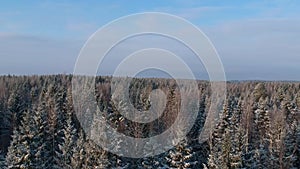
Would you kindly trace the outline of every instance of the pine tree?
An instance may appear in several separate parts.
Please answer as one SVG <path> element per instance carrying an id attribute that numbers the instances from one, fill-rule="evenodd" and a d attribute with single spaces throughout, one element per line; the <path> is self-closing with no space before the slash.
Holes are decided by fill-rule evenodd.
<path id="1" fill-rule="evenodd" d="M 31 149 L 30 148 L 30 144 L 31 144 L 33 140 L 33 136 L 30 131 L 31 123 L 30 118 L 31 120 L 30 113 L 28 112 L 24 112 L 25 116 L 21 122 L 21 126 L 19 126 L 19 128 L 14 130 L 14 133 L 12 137 L 12 141 L 10 146 L 8 149 L 8 153 L 6 159 L 7 164 L 8 168 L 30 168 L 32 165 L 32 158 L 33 160 L 32 154 L 33 154 Z"/>
<path id="2" fill-rule="evenodd" d="M 249 147 L 248 148 L 249 150 L 246 156 L 245 163 L 246 167 L 251 168 L 269 168 L 271 163 L 269 144 L 270 144 L 270 120 L 269 111 L 267 105 L 267 101 L 269 100 L 260 99 L 253 111 L 254 112 L 253 127 L 251 135 Z"/>
<path id="3" fill-rule="evenodd" d="M 7 148 L 9 145 L 9 139 L 7 138 L 10 138 L 12 125 L 12 117 L 11 113 L 4 108 L 4 103 L 0 102 L 0 151 L 1 153 L 6 154 L 7 150 Z"/>
<path id="4" fill-rule="evenodd" d="M 230 107 L 226 106 L 229 104 L 225 104 L 223 108 L 223 112 L 222 112 L 220 121 L 217 125 L 213 132 L 211 137 L 210 148 L 210 152 L 208 160 L 208 164 L 209 168 L 215 169 L 222 168 L 228 168 L 228 158 L 231 145 L 230 146 L 229 129 L 229 125 L 228 120 L 230 116 L 230 111 L 227 109 Z"/>
<path id="5" fill-rule="evenodd" d="M 30 145 L 30 148 L 32 152 L 33 162 L 32 167 L 35 168 L 39 168 L 39 167 L 43 168 L 47 168 L 47 158 L 49 155 L 46 150 L 46 137 L 47 124 L 46 119 L 47 121 L 46 113 L 43 106 L 39 106 L 37 109 L 32 112 L 33 118 L 32 127 L 31 125 L 30 131 L 33 136 L 32 141 Z"/>
<path id="6" fill-rule="evenodd" d="M 230 132 L 229 130 L 231 146 L 229 157 L 229 168 L 234 168 L 232 169 L 238 168 L 242 168 L 243 166 L 243 153 L 245 149 L 245 142 L 246 144 L 245 137 L 245 132 L 241 122 L 242 110 L 242 106 L 241 99 L 237 100 L 236 98 L 232 103 L 231 107 L 232 106 L 233 107 L 232 111 L 233 111 L 232 117 L 228 120 L 230 120 Z"/>
<path id="7" fill-rule="evenodd" d="M 102 149 L 92 141 L 88 141 L 87 143 L 86 141 L 85 147 L 86 153 L 86 157 L 83 164 L 83 168 L 96 168 L 103 169 L 108 168 L 109 162 L 107 158 L 107 152 Z"/>
<path id="8" fill-rule="evenodd" d="M 79 169 L 83 168 L 84 163 L 85 159 L 86 155 L 87 156 L 84 146 L 85 143 L 84 134 L 82 130 L 81 129 L 78 133 L 78 137 L 76 141 L 74 148 L 73 146 L 71 161 L 71 165 L 73 169 Z"/>
<path id="9" fill-rule="evenodd" d="M 122 157 L 123 153 L 121 149 L 123 147 L 128 147 L 128 151 L 132 151 L 132 150 L 128 144 L 121 139 L 123 138 L 110 132 L 112 131 L 110 130 L 115 130 L 119 132 L 122 132 L 119 130 L 123 130 L 128 127 L 126 123 L 124 122 L 124 118 L 121 114 L 120 111 L 124 112 L 125 114 L 127 110 L 128 111 L 126 103 L 122 101 L 115 101 L 110 101 L 108 105 L 104 110 L 107 112 L 102 112 L 97 107 L 97 109 L 93 124 L 93 129 L 97 129 L 91 132 L 93 136 L 97 136 L 96 139 L 100 139 L 103 143 L 107 142 L 106 145 L 108 149 L 116 153 L 116 154 L 108 152 L 106 153 L 106 157 L 109 161 L 109 163 L 107 163 L 109 168 L 127 168 L 133 163 L 137 161 L 127 158 Z M 117 105 L 113 104 L 117 102 Z M 104 122 L 105 124 L 102 123 Z"/>
<path id="10" fill-rule="evenodd" d="M 283 115 L 278 112 L 278 116 L 277 114 L 273 115 L 275 114 L 272 115 L 275 116 L 272 125 L 271 123 L 270 138 L 270 143 L 269 147 L 270 151 L 270 159 L 271 163 L 270 165 L 274 168 L 282 168 L 282 155 L 284 144 L 283 146 L 284 128 L 285 128 L 284 123 Z M 276 110 L 273 111 L 276 112 Z"/>
<path id="11" fill-rule="evenodd" d="M 176 147 L 170 150 L 169 150 L 168 154 L 166 158 L 167 163 L 170 168 L 178 168 L 180 169 L 193 168 L 194 164 L 195 166 L 197 162 L 194 158 L 195 153 L 193 152 L 191 147 L 189 146 L 186 138 L 182 140 L 176 145 L 173 145 Z"/>
<path id="12" fill-rule="evenodd" d="M 286 108 L 287 112 L 286 120 L 287 124 L 286 126 L 284 142 L 285 148 L 283 160 L 284 162 L 284 168 L 297 168 L 298 165 L 299 167 L 299 161 L 300 151 L 299 146 L 300 140 L 299 142 L 300 131 L 300 127 L 298 119 L 297 121 L 296 113 L 298 112 L 296 108 L 294 108 L 288 104 L 287 104 L 285 108 Z"/>
<path id="13" fill-rule="evenodd" d="M 56 154 L 58 155 L 61 162 L 60 165 L 63 168 L 72 168 L 71 165 L 72 150 L 75 144 L 75 142 L 76 130 L 72 120 L 72 116 L 71 112 L 68 112 L 66 124 L 64 128 L 63 129 L 63 135 L 64 135 L 62 144 L 59 145 L 59 149 L 61 153 L 62 154 Z"/>
<path id="14" fill-rule="evenodd" d="M 264 83 L 258 83 L 255 87 L 253 93 L 253 94 L 255 101 L 259 101 L 259 99 L 264 98 L 266 97 L 267 93 L 267 91 Z"/>
<path id="15" fill-rule="evenodd" d="M 6 134 L 7 133 L 9 128 L 13 125 L 11 125 L 12 116 L 10 112 L 6 111 L 5 110 L 3 103 L 1 101 L 0 106 L 0 130 L 1 134 L 0 132 L 1 136 L 2 134 Z"/>
<path id="16" fill-rule="evenodd" d="M 155 168 L 162 168 L 164 163 L 162 160 L 162 155 L 157 155 L 153 156 L 153 154 L 157 154 L 160 151 L 161 147 L 160 143 L 155 139 L 150 139 L 150 141 L 145 144 L 144 149 L 144 155 L 148 156 L 141 159 L 141 167 L 144 168 L 148 169 Z M 152 156 L 149 156 L 150 155 Z"/>
<path id="17" fill-rule="evenodd" d="M 196 119 L 195 123 L 189 134 L 187 135 L 190 140 L 191 138 L 191 145 L 196 154 L 194 155 L 198 158 L 197 160 L 198 162 L 196 167 L 199 168 L 199 167 L 203 167 L 203 164 L 207 164 L 209 152 L 209 145 L 207 140 L 205 141 L 204 142 L 204 138 L 199 138 L 201 132 L 202 132 L 206 119 L 206 107 L 207 101 L 206 103 L 207 96 L 203 95 L 201 98 L 199 106 L 198 115 Z"/>
<path id="18" fill-rule="evenodd" d="M 46 102 L 46 107 L 48 115 L 48 123 L 47 132 L 46 130 L 47 136 L 48 136 L 46 141 L 47 147 L 47 151 L 49 154 L 48 163 L 47 161 L 47 166 L 54 169 L 60 169 L 61 167 L 61 160 L 60 154 L 62 154 L 60 147 L 62 147 L 64 134 L 63 131 L 65 123 L 66 108 L 65 110 L 66 98 L 65 91 L 59 90 L 57 92 L 57 87 L 51 86 L 49 86 L 42 101 Z"/>
<path id="19" fill-rule="evenodd" d="M 26 104 L 23 99 L 21 95 L 17 89 L 12 92 L 13 93 L 9 96 L 8 103 L 8 109 L 12 115 L 13 117 L 13 126 L 19 126 L 21 123 L 23 113 L 26 109 Z"/>
<path id="20" fill-rule="evenodd" d="M 230 97 L 224 106 L 221 118 L 219 123 L 216 127 L 212 135 L 210 146 L 211 152 L 209 156 L 208 163 L 209 168 L 241 168 L 243 165 L 243 152 L 245 148 L 245 136 L 244 132 L 242 128 L 241 121 L 242 110 L 241 103 L 237 98 Z"/>

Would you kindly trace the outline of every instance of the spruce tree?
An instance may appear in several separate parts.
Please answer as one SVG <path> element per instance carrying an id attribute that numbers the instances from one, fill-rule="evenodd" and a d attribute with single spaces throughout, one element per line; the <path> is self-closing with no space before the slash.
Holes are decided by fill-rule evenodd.
<path id="1" fill-rule="evenodd" d="M 176 145 L 174 145 L 175 147 L 169 151 L 166 157 L 166 162 L 170 168 L 177 168 L 182 169 L 193 168 L 197 163 L 196 159 L 194 157 L 195 154 L 192 149 L 189 145 L 186 138 L 182 140 Z"/>
<path id="2" fill-rule="evenodd" d="M 107 158 L 107 152 L 105 151 L 92 141 L 90 140 L 88 141 L 87 141 L 85 145 L 86 157 L 83 164 L 83 168 L 96 168 L 103 169 L 108 168 L 109 162 Z"/>
<path id="3" fill-rule="evenodd" d="M 72 120 L 72 115 L 70 111 L 69 113 L 68 111 L 66 124 L 63 129 L 63 142 L 59 145 L 59 149 L 61 153 L 57 153 L 61 162 L 60 165 L 63 168 L 72 168 L 71 165 L 72 150 L 75 145 L 75 142 L 76 130 Z"/>
<path id="4" fill-rule="evenodd" d="M 35 168 L 39 168 L 39 167 L 43 168 L 47 168 L 47 159 L 49 155 L 47 150 L 46 152 L 47 143 L 46 140 L 47 121 L 46 113 L 43 106 L 42 105 L 32 112 L 33 117 L 32 119 L 33 121 L 30 130 L 33 136 L 30 146 L 31 152 L 32 150 L 33 163 L 32 167 Z"/>
<path id="5" fill-rule="evenodd" d="M 284 162 L 284 168 L 294 168 L 292 169 L 299 167 L 299 161 L 300 151 L 299 147 L 300 139 L 299 140 L 300 134 L 300 126 L 296 116 L 299 111 L 294 107 L 290 106 L 290 104 L 286 104 L 287 115 L 286 116 L 286 127 L 285 132 L 284 143 L 285 147 L 283 160 Z"/>
<path id="6" fill-rule="evenodd" d="M 234 97 L 230 97 L 227 101 L 223 108 L 223 109 L 220 121 L 217 125 L 212 135 L 210 146 L 211 151 L 209 155 L 208 162 L 208 166 L 211 168 L 242 168 L 243 164 L 243 152 L 245 148 L 244 146 L 245 142 L 245 134 L 242 128 L 241 123 L 241 118 L 242 112 L 241 101 Z"/>
<path id="7" fill-rule="evenodd" d="M 267 100 L 261 98 L 259 102 L 255 108 L 254 106 L 253 114 L 254 112 L 253 125 L 249 146 L 248 149 L 249 150 L 246 156 L 245 163 L 246 167 L 251 168 L 266 168 L 270 167 L 271 162 L 271 158 L 269 146 L 270 142 L 270 117 L 268 108 L 267 104 Z"/>
<path id="8" fill-rule="evenodd" d="M 10 146 L 8 149 L 6 160 L 8 168 L 29 168 L 33 166 L 33 159 L 34 159 L 32 150 L 31 149 L 30 144 L 32 144 L 33 140 L 33 136 L 30 130 L 31 124 L 31 120 L 30 122 L 31 117 L 29 112 L 24 112 L 24 116 L 20 126 L 14 130 L 13 136 L 12 137 L 12 141 Z"/>
<path id="9" fill-rule="evenodd" d="M 27 109 L 26 104 L 23 99 L 21 94 L 20 94 L 19 90 L 15 89 L 16 90 L 13 90 L 8 99 L 8 109 L 11 114 L 12 114 L 13 120 L 13 127 L 16 127 L 20 125 L 21 123 L 23 112 Z"/>
<path id="10" fill-rule="evenodd" d="M 160 152 L 161 146 L 157 139 L 150 139 L 150 141 L 145 144 L 144 149 L 144 155 L 148 156 L 141 159 L 141 167 L 144 168 L 148 169 L 153 168 L 162 168 L 164 163 L 162 155 L 156 155 L 152 156 L 152 154 L 156 154 L 157 154 L 159 150 Z M 151 153 L 151 156 L 148 155 L 150 155 Z"/>
<path id="11" fill-rule="evenodd" d="M 229 104 L 225 104 L 221 115 L 220 121 L 215 128 L 212 134 L 210 144 L 210 153 L 208 159 L 208 164 L 209 168 L 215 169 L 222 168 L 228 168 L 228 162 L 229 150 L 231 146 L 230 144 L 229 131 L 229 125 L 228 120 L 230 116 L 230 111 L 227 109 L 230 107 L 226 106 Z"/>
<path id="12" fill-rule="evenodd" d="M 230 141 L 232 146 L 230 150 L 229 159 L 229 168 L 242 168 L 243 166 L 243 153 L 245 149 L 245 142 L 246 144 L 245 137 L 245 131 L 242 124 L 241 120 L 242 112 L 242 104 L 241 99 L 238 100 L 236 99 L 233 101 L 231 106 L 233 107 L 232 111 L 233 111 L 232 117 L 230 119 L 230 132 L 229 130 L 230 138 L 231 138 Z"/>
<path id="13" fill-rule="evenodd" d="M 73 169 L 79 169 L 83 168 L 84 162 L 86 158 L 87 155 L 85 149 L 84 145 L 85 143 L 84 134 L 82 130 L 79 130 L 77 140 L 76 138 L 75 144 L 72 150 L 71 165 Z"/>

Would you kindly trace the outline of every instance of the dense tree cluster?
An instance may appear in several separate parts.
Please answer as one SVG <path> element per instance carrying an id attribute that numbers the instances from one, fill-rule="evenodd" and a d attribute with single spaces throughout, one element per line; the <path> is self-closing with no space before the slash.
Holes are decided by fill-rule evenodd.
<path id="1" fill-rule="evenodd" d="M 199 136 L 205 121 L 210 105 L 217 103 L 210 102 L 210 83 L 205 81 L 197 81 L 200 93 L 199 98 L 198 116 L 194 125 L 188 135 L 180 141 L 170 140 L 176 144 L 164 153 L 154 156 L 136 159 L 119 156 L 104 150 L 87 136 L 93 134 L 95 139 L 102 139 L 112 136 L 108 133 L 97 133 L 96 129 L 88 133 L 84 132 L 77 117 L 84 117 L 86 113 L 91 113 L 93 118 L 87 118 L 87 123 L 100 131 L 108 130 L 101 124 L 101 120 L 106 121 L 111 127 L 128 136 L 142 138 L 153 136 L 161 133 L 170 127 L 174 122 L 180 109 L 180 92 L 175 80 L 169 79 L 140 79 L 132 78 L 129 88 L 130 103 L 138 110 L 143 111 L 151 109 L 149 95 L 152 90 L 159 89 L 165 93 L 167 98 L 165 109 L 159 118 L 149 123 L 137 123 L 123 117 L 120 111 L 131 111 L 126 103 L 116 100 L 111 93 L 111 77 L 96 77 L 95 91 L 96 89 L 95 101 L 98 106 L 95 110 L 86 109 L 84 104 L 78 110 L 74 110 L 72 94 L 71 75 L 57 75 L 53 76 L 0 76 L 0 168 L 73 168 L 77 169 L 86 168 L 181 168 L 210 168 L 214 169 L 239 168 L 270 168 L 295 169 L 300 167 L 300 127 L 299 122 L 300 110 L 300 83 L 292 82 L 227 82 L 227 99 L 222 103 L 218 112 L 220 116 L 208 140 L 204 142 L 199 142 Z M 143 145 L 146 154 L 157 150 L 159 143 L 153 142 Z M 113 138 L 113 149 L 118 149 L 125 144 L 121 138 Z M 141 145 L 129 145 L 134 148 Z"/>

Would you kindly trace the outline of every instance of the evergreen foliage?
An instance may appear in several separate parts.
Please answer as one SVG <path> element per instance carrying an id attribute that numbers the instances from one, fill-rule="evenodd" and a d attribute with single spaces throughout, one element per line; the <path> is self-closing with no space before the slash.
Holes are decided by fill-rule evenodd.
<path id="1" fill-rule="evenodd" d="M 67 75 L 58 75 L 54 76 L 0 76 L 0 80 L 6 91 L 0 93 L 0 168 L 43 168 L 47 169 L 115 168 L 158 168 L 162 169 L 171 168 L 194 168 L 227 169 L 249 168 L 257 169 L 274 168 L 295 169 L 300 167 L 300 127 L 299 123 L 300 113 L 299 109 L 300 101 L 300 84 L 295 82 L 250 82 L 227 83 L 227 98 L 219 110 L 221 117 L 215 126 L 208 140 L 199 143 L 198 138 L 205 122 L 210 105 L 219 103 L 211 102 L 210 96 L 211 90 L 208 82 L 202 81 L 197 82 L 201 91 L 199 108 L 189 106 L 186 113 L 197 108 L 198 112 L 197 119 L 190 132 L 165 153 L 138 159 L 123 157 L 104 150 L 92 139 L 102 139 L 111 138 L 112 148 L 117 150 L 124 146 L 132 148 L 127 151 L 132 151 L 139 146 L 144 146 L 144 154 L 150 154 L 161 148 L 158 140 L 152 140 L 144 145 L 127 145 L 121 138 L 113 137 L 107 126 L 130 137 L 143 138 L 160 134 L 172 126 L 180 108 L 180 90 L 173 79 L 139 79 L 133 78 L 129 87 L 129 100 L 124 101 L 114 100 L 110 87 L 111 77 L 96 77 L 96 87 L 95 100 L 82 100 L 83 105 L 75 112 L 73 104 L 71 80 L 73 76 Z M 161 116 L 152 122 L 144 124 L 133 122 L 125 118 L 122 114 L 130 111 L 128 104 L 132 104 L 138 111 L 149 111 L 152 103 L 149 98 L 150 92 L 155 89 L 161 89 L 166 95 L 166 105 Z M 84 131 L 82 125 L 91 125 L 94 130 L 88 132 Z M 99 106 L 94 109 L 88 109 L 84 103 L 95 104 Z M 79 123 L 77 117 L 81 118 L 89 114 L 84 124 Z M 86 98 L 91 99 L 87 93 L 81 93 Z M 175 134 L 180 136 L 180 130 L 178 130 Z M 102 125 L 103 121 L 108 125 Z"/>

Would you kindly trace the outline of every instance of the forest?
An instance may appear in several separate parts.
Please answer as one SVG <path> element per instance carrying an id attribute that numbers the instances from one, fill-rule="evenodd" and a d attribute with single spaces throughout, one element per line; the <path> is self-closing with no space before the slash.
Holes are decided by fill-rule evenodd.
<path id="1" fill-rule="evenodd" d="M 295 169 L 300 168 L 300 127 L 299 123 L 300 115 L 300 82 L 231 81 L 227 82 L 226 99 L 221 103 L 211 102 L 211 90 L 209 81 L 197 81 L 199 92 L 200 90 L 198 113 L 195 123 L 185 138 L 164 153 L 154 156 L 142 158 L 130 158 L 117 155 L 107 151 L 87 137 L 77 117 L 87 112 L 84 108 L 77 110 L 80 114 L 75 114 L 72 96 L 72 75 L 16 76 L 0 76 L 0 168 L 19 169 L 36 168 L 51 169 L 126 168 L 130 169 L 175 168 L 183 169 L 187 168 L 232 169 Z M 130 101 L 137 110 L 147 110 L 151 105 L 148 94 L 153 90 L 158 89 L 163 90 L 167 97 L 166 105 L 160 118 L 152 122 L 142 124 L 131 121 L 121 116 L 119 106 L 112 102 L 111 87 L 111 76 L 97 76 L 95 80 L 95 99 L 98 107 L 97 111 L 105 112 L 104 119 L 114 128 L 118 131 L 134 138 L 142 138 L 160 134 L 170 126 L 176 118 L 179 109 L 180 95 L 175 79 L 149 78 L 132 78 L 129 89 Z M 209 137 L 205 142 L 199 142 L 199 135 L 204 125 L 210 104 L 219 104 L 219 112 L 220 116 Z M 113 144 L 116 149 L 123 145 L 121 139 L 115 138 Z M 145 146 L 145 151 L 156 151 L 151 147 Z"/>

